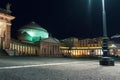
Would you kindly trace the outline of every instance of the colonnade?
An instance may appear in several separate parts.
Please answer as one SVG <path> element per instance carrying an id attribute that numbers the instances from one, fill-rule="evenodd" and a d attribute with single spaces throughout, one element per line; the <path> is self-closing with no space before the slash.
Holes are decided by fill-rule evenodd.
<path id="1" fill-rule="evenodd" d="M 96 56 L 94 57 L 102 56 L 103 55 L 102 48 L 95 48 L 97 49 L 93 48 L 95 49 L 69 49 L 71 50 L 67 49 L 61 49 L 61 51 L 64 57 L 65 56 L 70 56 L 77 57 L 90 56 Z M 119 53 L 116 52 L 119 51 L 114 48 L 110 48 L 109 51 L 110 56 L 111 55 L 115 55 Z"/>
<path id="2" fill-rule="evenodd" d="M 18 55 L 38 55 L 38 47 L 28 44 L 25 44 L 12 42 L 10 44 L 10 50 L 12 50 L 17 51 Z"/>
<path id="3" fill-rule="evenodd" d="M 40 45 L 40 55 L 43 56 L 60 56 L 61 55 L 60 52 L 59 45 L 58 44 L 50 43 L 46 43 L 42 42 Z"/>

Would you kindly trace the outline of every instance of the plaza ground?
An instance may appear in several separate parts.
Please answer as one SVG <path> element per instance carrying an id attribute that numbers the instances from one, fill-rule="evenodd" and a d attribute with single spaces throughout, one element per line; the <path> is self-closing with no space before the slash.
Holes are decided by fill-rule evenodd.
<path id="1" fill-rule="evenodd" d="M 118 61 L 115 62 L 115 66 L 100 66 L 99 64 L 99 60 L 91 59 L 84 59 L 76 58 L 78 59 L 72 58 L 59 58 L 45 57 L 47 58 L 39 57 L 0 57 L 0 80 L 120 80 L 120 62 Z"/>

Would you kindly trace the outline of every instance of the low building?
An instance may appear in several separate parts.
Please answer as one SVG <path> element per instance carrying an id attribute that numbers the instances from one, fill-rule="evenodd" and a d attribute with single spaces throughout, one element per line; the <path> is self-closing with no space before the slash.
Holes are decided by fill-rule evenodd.
<path id="1" fill-rule="evenodd" d="M 91 39 L 90 38 L 86 39 L 80 39 L 74 40 L 77 38 L 72 37 L 74 38 L 68 38 L 61 40 L 62 44 L 60 48 L 62 52 L 62 53 L 64 56 L 79 57 L 99 57 L 103 55 L 102 46 L 102 37 L 95 38 Z M 113 46 L 113 42 L 109 40 L 108 42 L 109 48 L 109 54 L 112 56 L 116 54 L 115 51 L 117 47 L 115 46 Z M 70 45 L 64 45 L 67 44 L 70 43 Z"/>

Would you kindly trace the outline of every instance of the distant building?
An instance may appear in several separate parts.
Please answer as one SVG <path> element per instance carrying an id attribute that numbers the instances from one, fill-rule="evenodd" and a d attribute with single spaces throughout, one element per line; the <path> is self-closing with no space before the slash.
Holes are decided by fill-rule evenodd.
<path id="1" fill-rule="evenodd" d="M 80 39 L 72 37 L 73 38 L 68 38 L 61 40 L 61 44 L 62 44 L 60 48 L 63 55 L 65 56 L 80 57 L 98 57 L 103 55 L 102 48 L 102 37 L 95 38 L 91 39 L 87 38 L 89 39 Z M 114 46 L 112 45 L 114 45 L 112 41 L 109 40 L 108 42 L 109 46 L 109 54 L 112 56 L 116 54 L 116 48 L 118 47 Z"/>
<path id="2" fill-rule="evenodd" d="M 119 56 L 120 56 L 120 35 L 118 34 L 114 35 L 111 37 L 112 42 L 113 40 L 114 45 L 112 45 L 117 47 L 118 48 L 113 51 L 117 53 L 114 55 Z"/>
<path id="3" fill-rule="evenodd" d="M 49 35 L 48 31 L 37 24 L 38 23 L 33 22 L 27 25 L 26 25 L 20 29 L 18 31 L 18 40 L 12 39 L 11 36 L 11 20 L 15 19 L 15 17 L 11 16 L 10 13 L 11 13 L 10 10 L 2 9 L 0 9 L 0 49 L 2 49 L 6 51 L 10 56 L 16 55 L 23 56 L 27 55 L 42 56 L 59 56 L 61 55 L 60 50 L 59 48 L 60 44 L 59 40 L 55 39 L 57 38 L 49 37 Z"/>

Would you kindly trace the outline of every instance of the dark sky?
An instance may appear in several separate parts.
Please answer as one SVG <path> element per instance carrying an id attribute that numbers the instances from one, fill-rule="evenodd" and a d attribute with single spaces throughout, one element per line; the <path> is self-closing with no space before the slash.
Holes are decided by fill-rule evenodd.
<path id="1" fill-rule="evenodd" d="M 48 32 L 52 34 L 52 36 L 57 38 L 60 39 L 71 37 L 85 38 L 89 38 L 98 37 L 102 36 L 102 5 L 101 1 L 103 0 L 92 0 L 91 9 L 90 11 L 88 7 L 88 0 L 0 0 L 0 7 L 5 8 L 5 5 L 9 2 L 12 4 L 12 8 L 11 6 L 12 11 L 12 15 L 16 17 L 16 19 L 12 21 L 12 36 L 15 37 L 14 33 L 15 34 L 19 28 L 31 22 L 31 21 L 35 21 L 36 22 L 44 28 L 48 30 Z M 120 0 L 105 0 L 106 2 L 107 23 L 108 32 L 108 36 L 110 36 L 120 33 Z"/>

